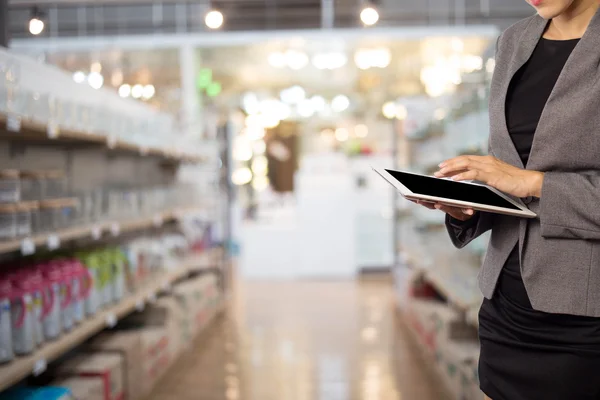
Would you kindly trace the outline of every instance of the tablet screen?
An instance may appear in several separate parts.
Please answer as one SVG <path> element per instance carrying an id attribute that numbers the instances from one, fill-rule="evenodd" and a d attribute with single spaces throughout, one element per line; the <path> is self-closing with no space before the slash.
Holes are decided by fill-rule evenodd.
<path id="1" fill-rule="evenodd" d="M 516 210 L 520 209 L 495 193 L 488 188 L 481 186 L 468 184 L 431 177 L 417 175 L 386 169 L 386 171 L 411 191 L 416 194 L 426 195 L 451 199 L 462 201 L 482 204 Z"/>

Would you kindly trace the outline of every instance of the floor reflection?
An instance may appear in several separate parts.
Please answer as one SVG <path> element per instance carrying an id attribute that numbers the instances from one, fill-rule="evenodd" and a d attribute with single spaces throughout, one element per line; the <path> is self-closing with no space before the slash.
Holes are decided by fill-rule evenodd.
<path id="1" fill-rule="evenodd" d="M 228 311 L 177 363 L 161 383 L 149 400 L 358 400 L 441 400 L 450 398 L 428 372 L 423 360 L 402 326 L 394 317 L 392 288 L 388 282 L 252 282 L 238 285 Z"/>

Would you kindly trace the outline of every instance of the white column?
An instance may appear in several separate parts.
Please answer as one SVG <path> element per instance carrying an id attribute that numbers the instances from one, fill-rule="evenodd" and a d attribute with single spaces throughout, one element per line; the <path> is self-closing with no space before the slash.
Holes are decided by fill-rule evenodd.
<path id="1" fill-rule="evenodd" d="M 180 47 L 180 56 L 181 96 L 181 111 L 182 131 L 187 136 L 197 137 L 201 135 L 202 125 L 202 99 L 196 88 L 195 79 L 201 67 L 200 52 L 191 45 L 185 44 Z"/>

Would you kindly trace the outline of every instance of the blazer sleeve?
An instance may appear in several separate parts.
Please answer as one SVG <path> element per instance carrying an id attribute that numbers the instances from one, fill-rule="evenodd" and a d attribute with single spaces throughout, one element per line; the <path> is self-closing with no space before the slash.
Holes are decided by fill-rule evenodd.
<path id="1" fill-rule="evenodd" d="M 545 172 L 540 201 L 540 208 L 539 213 L 541 232 L 542 237 L 552 238 L 600 240 L 600 176 L 561 172 Z"/>
<path id="2" fill-rule="evenodd" d="M 475 239 L 492 228 L 493 214 L 485 212 L 477 212 L 473 217 L 466 221 L 462 221 L 455 219 L 447 214 L 445 224 L 451 240 L 454 246 L 460 249 L 466 246 Z"/>

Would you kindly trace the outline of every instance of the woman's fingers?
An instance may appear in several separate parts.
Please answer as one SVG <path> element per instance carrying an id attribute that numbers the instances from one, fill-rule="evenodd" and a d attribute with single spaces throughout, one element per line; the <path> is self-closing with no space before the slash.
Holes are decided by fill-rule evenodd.
<path id="1" fill-rule="evenodd" d="M 474 210 L 470 208 L 465 209 L 456 207 L 448 206 L 442 205 L 444 204 L 436 203 L 435 208 L 446 213 L 450 215 L 456 219 L 463 220 L 469 219 L 474 214 Z"/>

